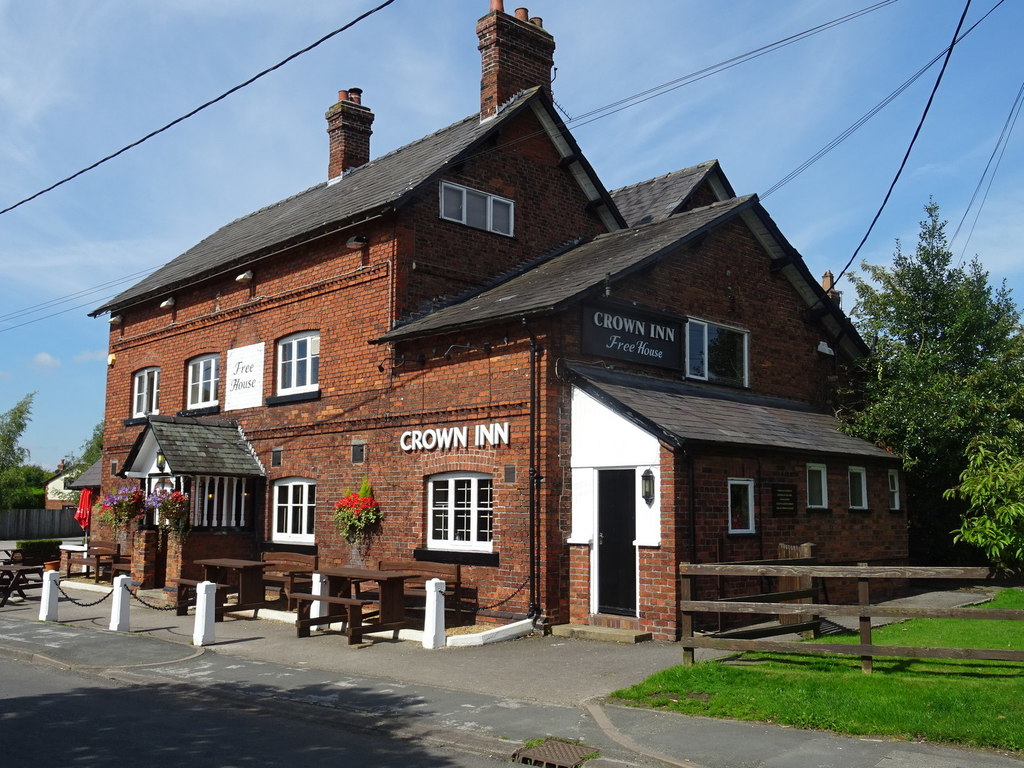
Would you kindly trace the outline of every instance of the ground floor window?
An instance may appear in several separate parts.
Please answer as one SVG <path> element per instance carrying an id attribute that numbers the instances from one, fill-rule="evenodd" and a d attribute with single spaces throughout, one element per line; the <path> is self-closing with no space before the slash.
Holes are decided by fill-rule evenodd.
<path id="1" fill-rule="evenodd" d="M 428 548 L 491 551 L 493 528 L 493 482 L 491 476 L 478 473 L 448 473 L 431 477 L 428 482 Z"/>
<path id="2" fill-rule="evenodd" d="M 899 478 L 899 471 L 895 469 L 888 469 L 889 510 L 900 510 L 901 504 Z"/>
<path id="3" fill-rule="evenodd" d="M 729 509 L 729 533 L 751 533 L 755 532 L 754 513 L 754 480 L 747 478 L 729 478 L 728 483 Z"/>
<path id="4" fill-rule="evenodd" d="M 273 527 L 272 540 L 278 542 L 313 543 L 316 499 L 316 482 L 310 478 L 284 478 L 274 483 L 273 490 Z"/>
<path id="5" fill-rule="evenodd" d="M 252 524 L 252 481 L 245 478 L 217 476 L 196 476 L 191 479 L 193 509 L 192 526 L 199 528 L 249 528 Z"/>
<path id="6" fill-rule="evenodd" d="M 812 508 L 828 508 L 827 478 L 827 467 L 823 464 L 807 464 L 807 507 Z"/>
<path id="7" fill-rule="evenodd" d="M 856 467 L 850 466 L 849 471 L 849 505 L 851 509 L 867 509 L 866 469 L 862 467 Z"/>

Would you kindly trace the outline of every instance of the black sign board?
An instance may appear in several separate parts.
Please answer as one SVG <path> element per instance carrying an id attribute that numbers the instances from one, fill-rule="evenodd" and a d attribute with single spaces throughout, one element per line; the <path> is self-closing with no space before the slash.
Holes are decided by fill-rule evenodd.
<path id="1" fill-rule="evenodd" d="M 633 307 L 623 307 L 611 305 L 588 304 L 583 306 L 582 331 L 582 350 L 588 354 L 677 370 L 684 370 L 684 321 L 658 313 Z"/>
<path id="2" fill-rule="evenodd" d="M 775 484 L 771 486 L 772 488 L 772 495 L 773 513 L 780 516 L 795 515 L 797 511 L 797 486 L 792 484 Z"/>

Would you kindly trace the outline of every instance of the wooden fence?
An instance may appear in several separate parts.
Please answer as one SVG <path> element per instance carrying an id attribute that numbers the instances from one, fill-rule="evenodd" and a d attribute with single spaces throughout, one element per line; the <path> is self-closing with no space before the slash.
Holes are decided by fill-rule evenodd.
<path id="1" fill-rule="evenodd" d="M 680 564 L 683 664 L 693 665 L 695 648 L 735 651 L 759 651 L 810 654 L 835 654 L 860 655 L 864 673 L 872 672 L 872 660 L 874 656 L 1014 661 L 1024 661 L 1024 651 L 996 649 L 935 648 L 906 646 L 879 646 L 872 643 L 871 617 L 899 618 L 947 618 L 981 620 L 1024 620 L 1024 610 L 1002 610 L 975 608 L 931 608 L 891 605 L 871 605 L 869 584 L 874 580 L 907 580 L 930 579 L 978 581 L 992 579 L 992 572 L 986 568 L 950 568 L 802 565 L 786 564 L 782 561 L 764 561 L 757 563 Z M 802 589 L 722 600 L 691 600 L 697 576 L 731 576 L 818 579 L 855 579 L 858 587 L 858 605 L 783 602 L 810 596 Z M 804 615 L 808 620 L 789 626 L 727 632 L 710 635 L 694 635 L 694 615 L 698 613 Z M 857 617 L 860 644 L 810 643 L 765 639 L 783 632 L 791 633 L 813 628 L 817 618 L 822 616 Z"/>
<path id="2" fill-rule="evenodd" d="M 0 510 L 0 540 L 17 540 L 51 538 L 67 538 L 82 535 L 82 529 L 74 518 L 74 510 L 18 509 Z"/>

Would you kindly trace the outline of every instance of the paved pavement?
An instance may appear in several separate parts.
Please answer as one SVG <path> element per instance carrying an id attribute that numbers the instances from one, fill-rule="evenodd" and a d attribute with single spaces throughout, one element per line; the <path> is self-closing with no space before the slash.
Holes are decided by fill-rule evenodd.
<path id="1" fill-rule="evenodd" d="M 57 623 L 38 623 L 39 594 L 31 591 L 27 600 L 14 599 L 0 611 L 0 655 L 58 665 L 86 675 L 201 690 L 230 702 L 264 705 L 289 717 L 327 718 L 346 726 L 381 729 L 403 736 L 431 740 L 506 759 L 526 740 L 548 736 L 577 740 L 600 751 L 601 756 L 587 766 L 679 766 L 703 768 L 1021 768 L 1022 762 L 1004 754 L 845 736 L 758 724 L 690 717 L 608 704 L 603 696 L 680 662 L 681 652 L 677 644 L 655 642 L 629 645 L 537 636 L 490 645 L 426 651 L 416 641 L 378 638 L 361 647 L 348 647 L 343 636 L 330 632 L 297 640 L 293 625 L 270 618 L 288 616 L 262 611 L 260 620 L 235 615 L 216 625 L 216 643 L 203 649 L 191 645 L 193 619 L 131 602 L 131 632 L 108 632 L 111 599 L 89 607 L 61 598 Z M 65 582 L 61 586 L 78 603 L 90 604 L 111 590 Z M 978 600 L 980 592 L 934 592 L 923 598 L 936 605 L 956 605 Z"/>

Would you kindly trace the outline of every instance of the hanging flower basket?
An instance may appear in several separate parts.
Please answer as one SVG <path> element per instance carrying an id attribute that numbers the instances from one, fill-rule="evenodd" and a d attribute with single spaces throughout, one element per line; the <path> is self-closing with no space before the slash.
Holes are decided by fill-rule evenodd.
<path id="1" fill-rule="evenodd" d="M 383 514 L 375 498 L 368 478 L 364 478 L 358 492 L 349 492 L 334 505 L 334 518 L 338 532 L 348 540 L 352 541 L 367 535 L 379 526 L 383 518 Z"/>
<path id="2" fill-rule="evenodd" d="M 161 531 L 167 534 L 169 538 L 181 544 L 188 537 L 191 527 L 191 514 L 189 496 L 183 492 L 161 490 L 150 494 L 146 499 L 145 506 L 151 512 Z"/>
<path id="3" fill-rule="evenodd" d="M 108 494 L 104 497 L 99 514 L 100 519 L 116 531 L 127 531 L 143 522 L 144 518 L 144 506 L 145 496 L 140 488 L 130 487 L 123 487 L 113 494 Z"/>

